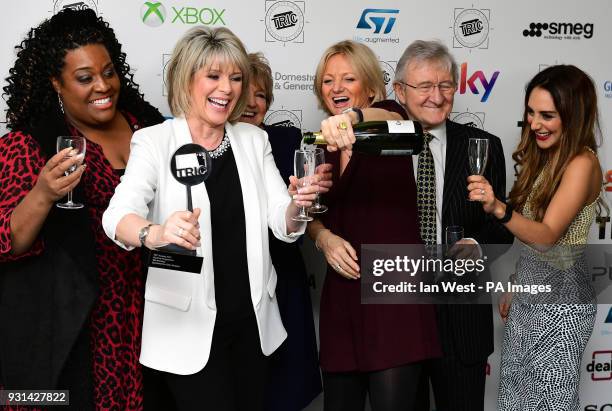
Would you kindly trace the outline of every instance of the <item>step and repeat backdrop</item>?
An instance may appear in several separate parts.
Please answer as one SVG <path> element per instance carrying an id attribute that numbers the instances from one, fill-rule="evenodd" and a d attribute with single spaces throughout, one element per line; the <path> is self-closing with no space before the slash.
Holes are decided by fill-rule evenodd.
<path id="1" fill-rule="evenodd" d="M 390 98 L 394 98 L 391 82 L 397 61 L 405 47 L 414 39 L 440 39 L 450 48 L 460 66 L 460 78 L 451 119 L 484 129 L 500 137 L 504 145 L 509 188 L 513 179 L 511 154 L 518 142 L 523 105 L 524 86 L 533 75 L 546 66 L 565 63 L 576 65 L 591 75 L 596 85 L 604 140 L 599 152 L 608 184 L 604 189 L 609 202 L 612 197 L 612 145 L 608 131 L 612 125 L 612 56 L 609 45 L 612 38 L 612 6 L 608 0 L 592 0 L 586 3 L 566 0 L 458 1 L 413 2 L 394 0 L 283 1 L 265 0 L 167 0 L 158 1 L 125 0 L 23 0 L 3 2 L 3 11 L 0 17 L 0 73 L 4 79 L 15 58 L 14 46 L 22 40 L 29 28 L 65 7 L 93 9 L 107 20 L 115 30 L 146 98 L 166 115 L 170 115 L 166 99 L 165 70 L 175 42 L 186 30 L 195 25 L 227 26 L 243 40 L 249 51 L 263 51 L 273 68 L 275 101 L 266 118 L 266 123 L 287 123 L 305 130 L 317 130 L 324 115 L 317 105 L 313 92 L 314 71 L 322 52 L 335 41 L 352 38 L 371 47 L 379 58 Z M 581 396 L 582 408 L 589 411 L 612 411 L 612 305 L 600 303 L 595 329 L 583 360 Z M 489 360 L 487 387 L 487 410 L 494 410 L 499 370 L 499 358 L 503 327 L 496 315 L 496 350 Z M 307 243 L 305 247 L 313 291 L 313 309 L 318 313 L 318 297 L 322 281 L 323 263 Z M 605 216 L 592 226 L 591 243 L 612 243 L 612 228 Z M 601 281 L 612 281 L 612 254 L 603 257 L 601 266 L 593 273 Z M 4 121 L 5 102 L 0 100 L 0 121 Z M 0 132 L 6 132 L 5 123 L 0 123 Z"/>

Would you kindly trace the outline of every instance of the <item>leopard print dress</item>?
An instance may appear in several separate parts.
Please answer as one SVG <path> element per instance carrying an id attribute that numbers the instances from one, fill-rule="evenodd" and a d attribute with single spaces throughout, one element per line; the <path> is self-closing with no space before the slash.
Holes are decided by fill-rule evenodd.
<path id="1" fill-rule="evenodd" d="M 88 209 L 96 248 L 96 262 L 100 292 L 90 315 L 90 345 L 93 360 L 91 366 L 94 389 L 93 396 L 96 410 L 143 411 L 143 385 L 141 368 L 139 360 L 144 293 L 144 277 L 140 253 L 126 251 L 116 246 L 104 233 L 101 222 L 103 214 L 120 180 L 121 172 L 113 169 L 104 154 L 101 146 L 88 140 L 85 161 L 87 168 L 80 183 L 83 187 L 85 204 Z M 42 155 L 39 145 L 30 135 L 19 132 L 11 132 L 4 136 L 0 149 L 0 184 L 3 188 L 0 195 L 0 263 L 39 254 L 44 248 L 44 242 L 39 238 L 27 253 L 15 257 L 10 254 L 10 215 L 14 209 L 35 184 L 39 172 L 48 160 Z M 133 131 L 139 128 L 138 121 L 128 113 L 124 113 Z M 40 408 L 8 407 L 9 411 L 38 409 Z M 80 135 L 78 130 L 71 126 L 72 135 Z"/>
<path id="2" fill-rule="evenodd" d="M 550 410 L 579 411 L 578 397 L 582 356 L 592 332 L 597 308 L 594 293 L 588 278 L 588 272 L 584 250 L 586 246 L 588 233 L 596 212 L 597 200 L 581 209 L 566 231 L 553 248 L 545 252 L 539 252 L 524 244 L 517 267 L 516 284 L 550 284 L 552 292 L 537 296 L 521 293 L 514 294 L 505 330 L 502 352 L 498 406 L 499 411 L 541 411 Z M 523 210 L 523 216 L 534 220 L 530 194 Z M 541 183 L 541 174 L 530 193 L 535 193 Z"/>

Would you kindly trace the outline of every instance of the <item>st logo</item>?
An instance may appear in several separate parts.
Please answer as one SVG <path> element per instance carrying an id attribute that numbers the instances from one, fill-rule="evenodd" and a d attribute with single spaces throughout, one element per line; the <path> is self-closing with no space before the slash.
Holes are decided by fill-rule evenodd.
<path id="1" fill-rule="evenodd" d="M 383 35 L 391 32 L 396 20 L 395 16 L 399 13 L 399 9 L 364 9 L 357 25 L 357 29 L 370 29 L 374 28 L 374 34 L 379 34 L 384 27 Z"/>

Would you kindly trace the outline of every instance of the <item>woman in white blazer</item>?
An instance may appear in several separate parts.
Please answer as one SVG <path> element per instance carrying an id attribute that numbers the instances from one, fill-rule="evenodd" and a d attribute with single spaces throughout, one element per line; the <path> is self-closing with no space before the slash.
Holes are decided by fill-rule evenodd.
<path id="1" fill-rule="evenodd" d="M 276 237 L 287 242 L 295 241 L 304 231 L 305 223 L 293 221 L 299 206 L 310 206 L 318 185 L 300 188 L 297 193 L 298 180 L 293 177 L 288 191 L 275 165 L 266 133 L 257 127 L 236 121 L 244 110 L 249 81 L 249 67 L 245 50 L 240 40 L 228 29 L 198 27 L 189 31 L 177 44 L 167 70 L 168 98 L 171 111 L 176 117 L 159 125 L 140 130 L 132 137 L 130 157 L 125 173 L 103 217 L 103 225 L 107 235 L 122 247 L 128 249 L 142 245 L 152 249 L 171 243 L 193 250 L 204 258 L 201 273 L 150 270 L 146 283 L 145 306 L 140 362 L 146 367 L 145 406 L 148 410 L 163 407 L 159 398 L 154 399 L 149 395 L 166 387 L 178 409 L 245 410 L 262 410 L 267 358 L 286 338 L 275 296 L 276 274 L 270 260 L 267 230 L 269 226 Z M 205 183 L 192 187 L 193 212 L 186 211 L 185 187 L 174 179 L 169 166 L 172 155 L 181 145 L 195 143 L 207 148 L 212 158 L 212 171 Z M 317 175 L 314 182 L 330 177 Z"/>

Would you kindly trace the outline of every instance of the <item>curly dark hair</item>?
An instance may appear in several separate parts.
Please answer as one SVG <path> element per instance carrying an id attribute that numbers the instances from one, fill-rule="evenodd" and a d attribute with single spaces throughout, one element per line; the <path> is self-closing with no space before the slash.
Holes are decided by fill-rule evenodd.
<path id="1" fill-rule="evenodd" d="M 67 8 L 44 21 L 37 27 L 30 29 L 25 39 L 15 47 L 17 51 L 17 58 L 6 79 L 8 85 L 3 88 L 3 94 L 8 106 L 6 117 L 8 128 L 13 131 L 19 130 L 32 132 L 44 118 L 48 118 L 51 113 L 54 118 L 63 118 L 60 109 L 57 94 L 53 88 L 50 78 L 59 78 L 64 65 L 64 60 L 67 52 L 88 44 L 102 44 L 107 50 L 120 80 L 121 88 L 118 104 L 118 109 L 129 111 L 146 126 L 161 122 L 163 118 L 157 109 L 147 103 L 134 80 L 129 65 L 112 28 L 91 9 L 77 10 Z"/>

